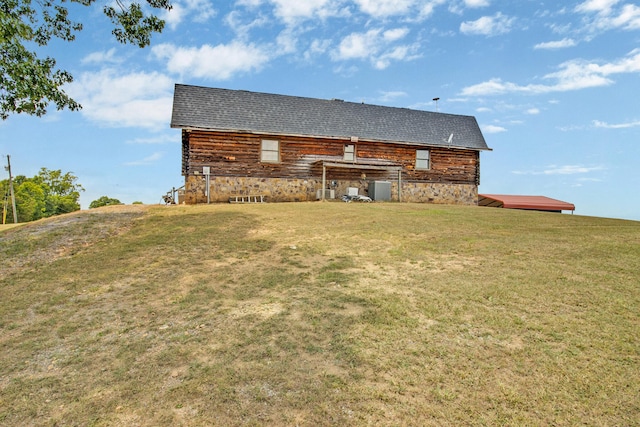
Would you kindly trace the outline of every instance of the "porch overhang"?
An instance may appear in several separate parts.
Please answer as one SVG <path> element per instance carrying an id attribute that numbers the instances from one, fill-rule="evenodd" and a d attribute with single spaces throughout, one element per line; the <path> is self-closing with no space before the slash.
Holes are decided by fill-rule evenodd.
<path id="1" fill-rule="evenodd" d="M 346 169 L 369 170 L 379 170 L 393 172 L 397 172 L 398 190 L 398 201 L 401 202 L 402 198 L 402 166 L 391 164 L 384 164 L 372 162 L 357 162 L 359 163 L 351 162 L 327 161 L 322 161 L 322 183 L 321 200 L 325 201 L 326 177 L 326 172 L 327 168 L 341 168 Z"/>

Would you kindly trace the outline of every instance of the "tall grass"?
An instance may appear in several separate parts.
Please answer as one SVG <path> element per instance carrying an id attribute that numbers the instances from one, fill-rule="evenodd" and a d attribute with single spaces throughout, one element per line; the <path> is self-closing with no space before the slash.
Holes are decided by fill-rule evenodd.
<path id="1" fill-rule="evenodd" d="M 403 204 L 296 203 L 284 204 L 141 208 L 129 213 L 106 209 L 14 228 L 0 234 L 0 252 L 7 267 L 0 275 L 0 423 L 6 425 L 640 425 L 640 287 L 640 222 L 485 208 Z"/>

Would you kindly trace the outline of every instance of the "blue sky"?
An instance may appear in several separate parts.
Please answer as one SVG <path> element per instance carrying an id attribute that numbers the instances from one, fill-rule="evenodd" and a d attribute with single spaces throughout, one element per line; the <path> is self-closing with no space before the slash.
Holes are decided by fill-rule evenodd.
<path id="1" fill-rule="evenodd" d="M 628 0 L 544 1 L 450 0 L 175 0 L 173 10 L 164 16 L 168 26 L 146 50 L 118 44 L 110 34 L 110 25 L 99 4 L 91 8 L 72 6 L 71 17 L 86 24 L 75 42 L 54 42 L 41 54 L 56 57 L 59 67 L 70 71 L 76 79 L 65 90 L 84 106 L 82 112 L 52 111 L 43 119 L 14 114 L 0 124 L 0 155 L 11 155 L 13 173 L 32 177 L 42 167 L 74 173 L 85 190 L 81 197 L 82 208 L 103 195 L 130 202 L 159 203 L 168 189 L 181 186 L 180 130 L 169 128 L 174 83 L 179 83 L 377 104 L 476 116 L 491 151 L 481 153 L 481 193 L 544 195 L 576 204 L 576 214 L 640 220 L 640 167 L 640 6 Z"/>

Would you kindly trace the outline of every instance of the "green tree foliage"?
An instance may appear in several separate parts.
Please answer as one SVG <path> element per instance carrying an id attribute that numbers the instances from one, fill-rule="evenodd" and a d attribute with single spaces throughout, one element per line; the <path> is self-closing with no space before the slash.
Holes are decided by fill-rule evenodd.
<path id="1" fill-rule="evenodd" d="M 16 209 L 19 222 L 26 222 L 61 214 L 80 210 L 79 197 L 83 187 L 77 183 L 77 177 L 68 172 L 63 174 L 61 170 L 49 170 L 43 167 L 36 176 L 29 178 L 21 175 L 14 178 L 14 187 L 16 202 Z M 9 191 L 9 180 L 2 180 L 0 184 L 0 191 L 4 198 L 5 203 L 2 204 L 2 214 L 9 218 L 13 215 L 11 203 L 8 203 Z"/>
<path id="2" fill-rule="evenodd" d="M 116 205 L 122 205 L 122 204 L 119 200 L 114 198 L 110 198 L 107 196 L 103 196 L 98 199 L 93 201 L 92 201 L 89 207 L 91 209 L 105 206 Z"/>
<path id="3" fill-rule="evenodd" d="M 27 222 L 36 220 L 44 217 L 46 211 L 45 192 L 43 187 L 30 180 L 27 180 L 17 187 L 15 196 L 16 198 L 16 207 L 18 214 L 18 218 L 19 222 Z"/>
<path id="4" fill-rule="evenodd" d="M 3 120 L 8 118 L 10 113 L 23 113 L 39 116 L 46 114 L 49 105 L 54 104 L 58 110 L 66 108 L 76 110 L 82 107 L 62 90 L 63 85 L 72 82 L 73 78 L 69 72 L 57 69 L 55 59 L 50 57 L 40 58 L 32 49 L 38 46 L 45 47 L 54 37 L 65 41 L 74 41 L 76 33 L 83 29 L 82 23 L 72 21 L 69 16 L 68 2 L 88 6 L 94 4 L 96 0 L 1 0 L 0 5 L 0 116 Z M 142 48 L 149 45 L 153 33 L 163 31 L 164 21 L 144 10 L 140 3 L 116 0 L 108 3 L 103 7 L 104 14 L 111 19 L 114 26 L 112 33 L 120 43 L 137 45 Z M 169 0 L 144 0 L 152 11 L 172 9 Z"/>

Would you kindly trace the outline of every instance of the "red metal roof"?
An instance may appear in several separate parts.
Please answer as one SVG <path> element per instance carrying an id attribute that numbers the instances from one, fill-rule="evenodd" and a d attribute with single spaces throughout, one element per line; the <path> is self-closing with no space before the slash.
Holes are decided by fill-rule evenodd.
<path id="1" fill-rule="evenodd" d="M 547 211 L 552 211 L 575 210 L 575 205 L 570 203 L 542 196 L 510 195 L 478 194 L 478 205 L 482 206 L 497 207 L 513 209 L 523 209 Z"/>

